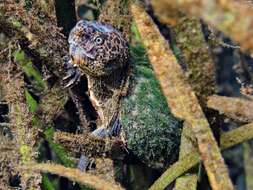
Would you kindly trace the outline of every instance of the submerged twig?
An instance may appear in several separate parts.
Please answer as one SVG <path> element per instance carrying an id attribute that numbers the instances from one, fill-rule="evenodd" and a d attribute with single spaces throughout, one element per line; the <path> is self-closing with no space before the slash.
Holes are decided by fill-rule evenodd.
<path id="1" fill-rule="evenodd" d="M 44 163 L 45 164 L 34 164 L 21 166 L 20 169 L 26 171 L 41 172 L 50 173 L 69 178 L 71 180 L 90 187 L 95 189 L 104 190 L 121 190 L 123 189 L 120 185 L 112 183 L 109 183 L 109 182 L 90 174 L 88 174 L 77 169 L 69 168 L 65 167 L 61 165 L 52 164 L 48 164 Z"/>
<path id="2" fill-rule="evenodd" d="M 245 141 L 252 139 L 253 135 L 253 123 L 252 123 L 245 125 L 236 129 L 232 130 L 228 132 L 223 133 L 220 138 L 221 148 L 224 149 L 225 149 L 234 145 L 242 142 Z"/>
<path id="3" fill-rule="evenodd" d="M 81 153 L 87 155 L 85 156 L 94 157 L 107 157 L 112 158 L 113 154 L 113 152 L 116 152 L 119 156 L 120 152 L 123 155 L 125 150 L 123 142 L 116 139 L 112 140 L 108 139 L 104 139 L 97 137 L 93 136 L 93 135 L 88 133 L 84 134 L 74 134 L 63 132 L 56 132 L 54 136 L 55 141 L 59 143 L 71 152 L 75 154 L 79 154 Z"/>
<path id="4" fill-rule="evenodd" d="M 162 190 L 164 189 L 172 182 L 178 177 L 183 174 L 191 168 L 201 161 L 198 153 L 195 150 L 195 152 L 188 154 L 172 165 L 171 165 L 169 169 L 167 169 L 149 189 L 150 190 Z"/>
<path id="5" fill-rule="evenodd" d="M 253 155 L 252 142 L 251 141 L 243 143 L 243 153 L 244 151 L 243 158 L 245 174 L 245 178 L 246 184 L 247 189 L 253 189 L 253 179 L 252 181 L 253 177 Z"/>
<path id="6" fill-rule="evenodd" d="M 192 152 L 198 151 L 196 149 L 196 139 L 195 139 L 190 126 L 186 123 L 184 123 L 183 132 L 182 130 L 181 139 L 181 143 L 180 148 L 179 159 L 183 158 L 183 157 Z M 197 186 L 198 173 L 196 169 L 193 171 L 187 172 L 186 174 L 181 176 L 176 180 L 174 189 L 172 190 L 181 190 L 185 188 L 187 185 L 188 190 L 196 190 Z"/>
<path id="7" fill-rule="evenodd" d="M 194 151 L 186 155 L 178 161 L 176 162 L 161 175 L 157 180 L 150 188 L 150 190 L 161 190 L 165 188 L 177 178 L 201 161 L 197 150 Z M 250 124 L 246 125 L 245 125 L 231 131 L 224 133 L 221 137 L 220 142 L 221 146 L 221 150 L 224 150 L 231 147 L 236 145 L 253 138 L 253 123 Z M 242 133 L 243 131 L 243 135 L 241 135 Z"/>
<path id="8" fill-rule="evenodd" d="M 253 111 L 252 113 L 253 107 L 253 101 L 245 99 L 240 98 L 230 97 L 219 96 L 215 95 L 216 96 L 210 96 L 207 103 L 209 108 L 212 108 L 219 111 L 222 114 L 224 114 L 238 121 L 243 122 L 252 122 L 253 120 Z"/>

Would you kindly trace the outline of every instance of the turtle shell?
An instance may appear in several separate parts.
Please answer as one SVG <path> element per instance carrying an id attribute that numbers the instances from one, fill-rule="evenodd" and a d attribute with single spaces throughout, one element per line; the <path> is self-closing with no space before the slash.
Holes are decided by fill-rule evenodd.
<path id="1" fill-rule="evenodd" d="M 164 96 L 146 55 L 145 50 L 141 44 L 131 45 L 131 56 L 132 60 L 131 62 L 132 72 L 129 83 L 130 83 L 128 95 L 122 100 L 122 104 L 120 116 L 121 122 L 123 127 L 124 137 L 127 143 L 128 148 L 142 161 L 149 166 L 153 168 L 163 168 L 174 162 L 178 157 L 180 138 L 182 125 L 182 121 L 174 117 L 171 113 Z"/>

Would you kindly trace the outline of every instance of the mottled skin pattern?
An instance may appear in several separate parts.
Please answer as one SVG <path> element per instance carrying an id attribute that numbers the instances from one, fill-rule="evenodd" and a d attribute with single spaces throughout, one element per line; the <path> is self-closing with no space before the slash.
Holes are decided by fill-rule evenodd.
<path id="1" fill-rule="evenodd" d="M 125 84 L 128 68 L 128 63 L 129 53 L 127 41 L 123 38 L 122 34 L 111 26 L 106 24 L 102 24 L 95 21 L 88 21 L 80 20 L 70 33 L 68 41 L 70 45 L 69 53 L 71 58 L 70 63 L 80 69 L 82 73 L 86 74 L 88 81 L 88 91 L 90 99 L 99 116 L 98 127 L 103 127 L 106 129 L 110 128 L 115 123 L 117 119 L 120 101 L 122 94 L 122 90 Z"/>
<path id="2" fill-rule="evenodd" d="M 81 20 L 75 26 L 70 33 L 68 41 L 70 45 L 70 54 L 72 58 L 74 64 L 78 65 L 87 75 L 96 76 L 94 77 L 109 75 L 115 70 L 123 67 L 127 63 L 126 61 L 128 57 L 128 46 L 126 41 L 118 31 L 109 25 L 101 24 L 97 22 L 93 21 L 87 21 Z"/>

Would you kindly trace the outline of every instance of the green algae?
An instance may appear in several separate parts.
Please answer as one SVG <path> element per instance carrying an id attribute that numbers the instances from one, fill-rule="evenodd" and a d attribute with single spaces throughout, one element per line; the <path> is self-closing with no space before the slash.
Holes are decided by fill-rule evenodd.
<path id="1" fill-rule="evenodd" d="M 135 155 L 146 164 L 151 167 L 160 169 L 172 163 L 178 156 L 179 142 L 180 144 L 181 123 L 179 120 L 172 116 L 169 109 L 165 98 L 161 90 L 159 83 L 156 78 L 148 59 L 144 47 L 139 43 L 134 43 L 131 47 L 131 61 L 132 73 L 130 79 L 130 91 L 126 98 L 122 101 L 122 110 L 121 115 L 122 123 L 127 140 L 128 146 Z"/>

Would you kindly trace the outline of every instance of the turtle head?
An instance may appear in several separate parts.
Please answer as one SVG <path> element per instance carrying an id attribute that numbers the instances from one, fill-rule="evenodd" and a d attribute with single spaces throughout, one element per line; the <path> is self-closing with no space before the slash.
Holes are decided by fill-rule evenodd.
<path id="1" fill-rule="evenodd" d="M 98 22 L 94 21 L 90 21 L 80 20 L 76 25 L 71 31 L 69 37 L 68 41 L 70 45 L 70 55 L 73 63 L 77 65 L 85 73 L 89 75 L 97 76 L 108 75 L 113 71 L 125 65 L 129 57 L 127 41 L 123 38 L 122 34 L 115 29 L 111 26 L 107 24 L 102 24 Z"/>

